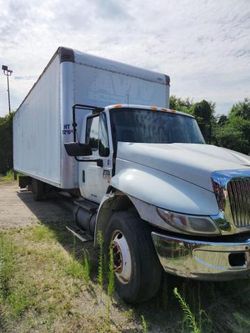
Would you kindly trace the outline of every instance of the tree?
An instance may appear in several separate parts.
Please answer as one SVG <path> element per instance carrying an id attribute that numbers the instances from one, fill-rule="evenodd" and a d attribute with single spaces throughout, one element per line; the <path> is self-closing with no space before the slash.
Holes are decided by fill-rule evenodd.
<path id="1" fill-rule="evenodd" d="M 218 121 L 217 136 L 218 144 L 221 146 L 241 152 L 246 154 L 250 154 L 250 100 L 246 98 L 243 102 L 241 102 L 234 104 L 229 114 L 228 119 L 225 123 L 220 125 Z"/>
<path id="2" fill-rule="evenodd" d="M 188 98 L 184 99 L 179 98 L 174 95 L 170 96 L 170 108 L 175 110 L 191 114 L 192 112 L 193 101 Z"/>
<path id="3" fill-rule="evenodd" d="M 207 101 L 205 100 L 201 100 L 203 101 L 194 104 L 193 107 L 192 112 L 196 119 L 198 123 L 206 142 L 211 142 L 212 138 L 212 127 L 215 122 L 214 114 L 215 104 Z"/>
<path id="4" fill-rule="evenodd" d="M 230 112 L 229 117 L 241 117 L 241 118 L 246 120 L 250 120 L 250 99 L 246 98 L 245 98 L 243 102 L 241 102 L 234 104 Z"/>
<path id="5" fill-rule="evenodd" d="M 14 113 L 11 113 L 11 114 L 4 117 L 0 117 L 0 173 L 4 174 L 5 173 L 9 170 L 13 168 L 13 140 L 12 129 L 13 119 Z"/>
<path id="6" fill-rule="evenodd" d="M 211 143 L 211 142 L 216 143 L 215 131 L 214 129 L 216 126 L 216 120 L 214 116 L 215 108 L 215 103 L 204 100 L 199 102 L 195 103 L 190 98 L 182 99 L 177 97 L 173 95 L 174 96 L 170 96 L 170 108 L 187 113 L 193 115 L 196 119 L 203 135 L 205 139 L 205 141 Z"/>
<path id="7" fill-rule="evenodd" d="M 227 122 L 228 121 L 228 117 L 226 115 L 223 115 L 219 116 L 219 117 L 217 121 L 217 124 L 220 126 L 224 126 Z"/>

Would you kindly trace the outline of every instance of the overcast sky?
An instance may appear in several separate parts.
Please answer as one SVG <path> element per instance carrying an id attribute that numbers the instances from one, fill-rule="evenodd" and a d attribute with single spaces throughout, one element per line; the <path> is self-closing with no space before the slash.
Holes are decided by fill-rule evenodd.
<path id="1" fill-rule="evenodd" d="M 250 0 L 158 0 L 76 0 L 72 1 L 52 0 L 29 0 L 0 0 L 0 65 L 4 64 L 14 71 L 10 81 L 12 109 L 17 108 L 59 45 L 70 47 L 86 52 L 168 74 L 171 79 L 171 93 L 179 97 L 191 97 L 195 102 L 204 99 L 216 102 L 216 110 L 218 114 L 227 113 L 233 103 L 250 96 Z M 0 72 L 0 117 L 8 112 L 6 85 L 6 77 Z"/>

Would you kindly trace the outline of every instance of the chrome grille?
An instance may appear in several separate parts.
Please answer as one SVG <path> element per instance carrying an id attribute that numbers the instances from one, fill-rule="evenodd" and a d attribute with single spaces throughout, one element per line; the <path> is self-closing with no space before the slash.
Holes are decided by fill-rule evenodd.
<path id="1" fill-rule="evenodd" d="M 250 178 L 239 178 L 237 179 L 233 179 L 228 182 L 227 187 L 230 204 L 233 220 L 236 227 L 241 228 L 250 226 Z"/>

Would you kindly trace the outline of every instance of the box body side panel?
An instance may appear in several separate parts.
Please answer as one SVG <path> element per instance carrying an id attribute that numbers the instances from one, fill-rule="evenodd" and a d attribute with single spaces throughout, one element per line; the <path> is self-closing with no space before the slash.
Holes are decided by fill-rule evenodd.
<path id="1" fill-rule="evenodd" d="M 60 129 L 60 65 L 59 58 L 55 57 L 54 59 L 40 78 L 35 87 L 27 97 L 19 109 L 14 118 L 13 128 L 14 130 L 14 169 L 32 177 L 39 179 L 56 186 L 61 187 L 60 152 L 61 154 Z"/>

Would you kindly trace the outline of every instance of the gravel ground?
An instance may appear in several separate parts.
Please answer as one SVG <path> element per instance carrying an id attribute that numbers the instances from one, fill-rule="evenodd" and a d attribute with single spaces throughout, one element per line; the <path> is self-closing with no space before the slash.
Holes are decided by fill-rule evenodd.
<path id="1" fill-rule="evenodd" d="M 19 190 L 17 183 L 11 182 L 4 182 L 0 184 L 0 229 L 20 228 L 36 224 L 40 220 L 47 222 L 53 221 L 72 220 L 72 216 L 70 212 L 66 210 L 55 200 L 46 201 L 42 201 L 38 202 L 34 201 L 32 193 L 26 190 Z"/>

